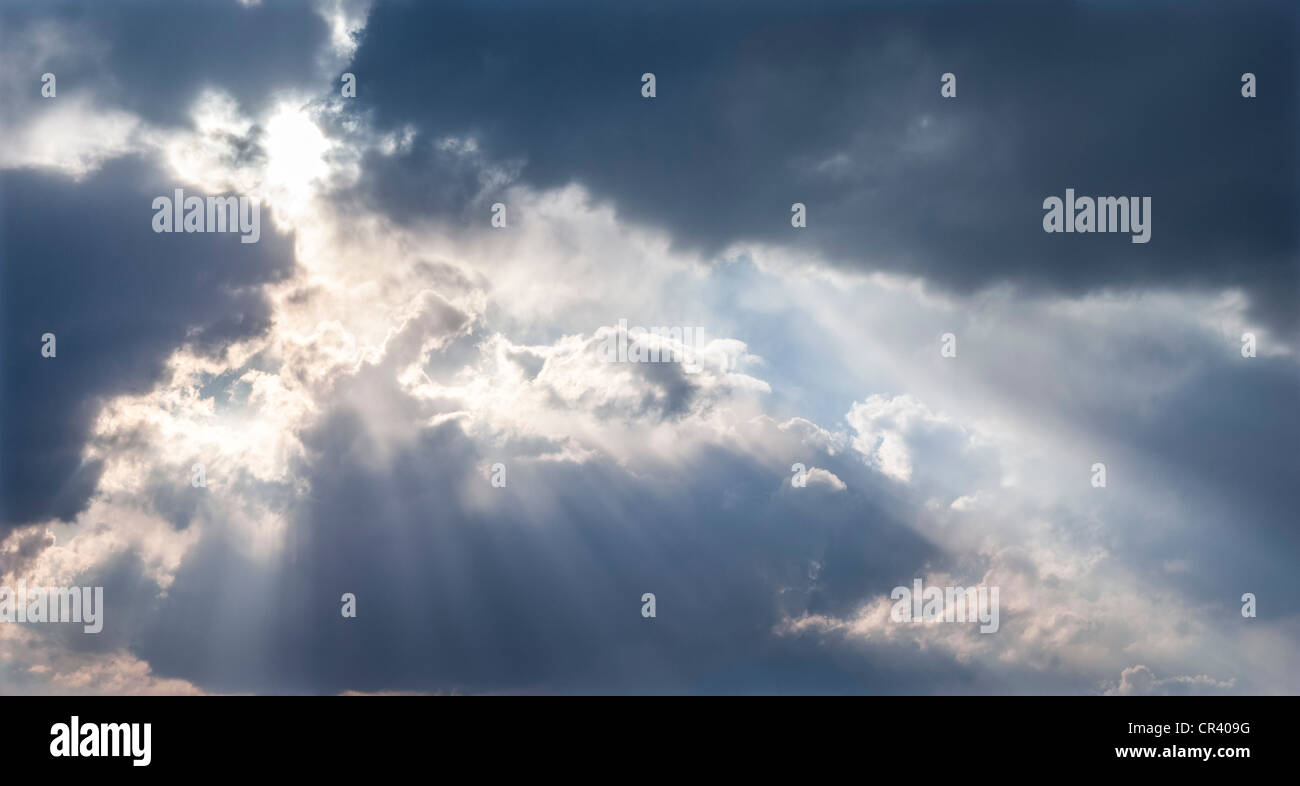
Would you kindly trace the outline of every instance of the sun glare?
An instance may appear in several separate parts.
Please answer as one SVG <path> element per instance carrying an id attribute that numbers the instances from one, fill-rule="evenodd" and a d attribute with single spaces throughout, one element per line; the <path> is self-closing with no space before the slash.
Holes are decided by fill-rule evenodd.
<path id="1" fill-rule="evenodd" d="M 309 117 L 304 109 L 289 103 L 282 103 L 267 122 L 264 146 L 267 157 L 266 180 L 266 195 L 268 200 L 290 215 L 301 213 L 307 206 L 328 169 L 325 157 L 331 144 Z"/>

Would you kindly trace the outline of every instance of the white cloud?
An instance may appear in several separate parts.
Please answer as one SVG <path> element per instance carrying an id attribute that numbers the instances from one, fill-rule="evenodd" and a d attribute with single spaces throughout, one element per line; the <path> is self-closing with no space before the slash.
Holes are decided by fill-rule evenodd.
<path id="1" fill-rule="evenodd" d="M 1206 675 L 1188 676 L 1178 675 L 1159 680 L 1152 671 L 1144 665 L 1139 664 L 1123 670 L 1119 684 L 1109 683 L 1104 690 L 1104 695 L 1210 695 L 1221 694 L 1232 691 L 1234 680 L 1218 681 Z"/>
<path id="2" fill-rule="evenodd" d="M 810 486 L 825 486 L 834 491 L 844 491 L 847 487 L 845 483 L 837 476 L 833 473 L 827 470 L 821 468 L 811 467 L 807 473 L 807 484 Z"/>

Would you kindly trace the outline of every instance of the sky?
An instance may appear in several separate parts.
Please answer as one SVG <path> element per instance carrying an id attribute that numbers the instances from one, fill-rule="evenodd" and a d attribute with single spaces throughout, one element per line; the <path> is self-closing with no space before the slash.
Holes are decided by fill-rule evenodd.
<path id="1" fill-rule="evenodd" d="M 1300 8 L 1285 2 L 547 2 L 62 2 L 0 3 L 0 586 L 103 587 L 103 626 L 0 621 L 0 694 L 1300 694 L 1299 408 Z M 1045 199 L 1076 195 L 1150 197 L 1150 235 L 1044 232 Z M 156 197 L 240 196 L 259 207 L 260 234 L 155 231 Z M 998 588 L 997 631 L 967 621 L 897 620 L 894 589 L 923 586 Z M 681 362 L 606 361 L 619 324 L 698 328 Z"/>

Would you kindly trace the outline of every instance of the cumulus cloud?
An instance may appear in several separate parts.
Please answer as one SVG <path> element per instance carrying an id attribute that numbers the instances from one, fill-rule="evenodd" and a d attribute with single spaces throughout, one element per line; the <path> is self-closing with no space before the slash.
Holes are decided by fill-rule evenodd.
<path id="1" fill-rule="evenodd" d="M 1214 695 L 1230 691 L 1233 686 L 1233 681 L 1219 682 L 1205 675 L 1189 676 L 1178 675 L 1158 680 L 1152 671 L 1144 665 L 1139 664 L 1123 670 L 1118 686 L 1113 684 L 1105 689 L 1105 695 Z"/>

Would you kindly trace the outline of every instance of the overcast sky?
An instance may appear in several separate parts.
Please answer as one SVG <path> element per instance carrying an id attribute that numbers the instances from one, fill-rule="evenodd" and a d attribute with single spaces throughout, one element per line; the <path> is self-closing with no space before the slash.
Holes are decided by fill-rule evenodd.
<path id="1" fill-rule="evenodd" d="M 1299 469 L 1299 10 L 1293 3 L 379 2 L 148 2 L 4 4 L 0 28 L 0 586 L 104 586 L 104 632 L 57 624 L 0 623 L 0 693 L 1206 693 L 1300 693 Z M 927 586 L 999 587 L 1000 629 L 892 621 L 890 591 L 919 579 Z M 180 189 L 193 196 L 245 195 L 261 206 L 258 243 L 231 233 L 155 233 L 153 200 Z M 1077 195 L 1151 197 L 1150 236 L 1045 233 L 1043 200 Z M 602 363 L 599 345 L 618 324 L 703 327 L 696 374 L 680 363 Z M 806 206 L 806 227 L 792 227 L 792 204 Z M 955 98 L 941 95 L 943 73 L 955 75 Z"/>

